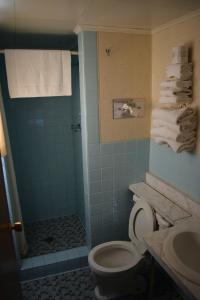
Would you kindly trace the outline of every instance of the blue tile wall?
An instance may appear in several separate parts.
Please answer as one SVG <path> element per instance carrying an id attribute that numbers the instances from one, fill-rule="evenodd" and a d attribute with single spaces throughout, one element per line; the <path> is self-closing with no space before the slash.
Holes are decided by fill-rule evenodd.
<path id="1" fill-rule="evenodd" d="M 151 173 L 156 175 L 165 181 L 171 184 L 187 194 L 193 199 L 198 202 L 200 202 L 200 186 L 199 182 L 200 170 L 200 155 L 187 153 L 187 152 L 178 153 L 178 154 L 166 146 L 157 144 L 152 140 L 150 146 L 150 151 L 149 170 Z"/>
<path id="2" fill-rule="evenodd" d="M 130 211 L 132 207 L 132 194 L 127 190 L 130 183 L 144 181 L 145 173 L 148 169 L 149 149 L 149 140 L 139 140 L 115 143 L 100 144 L 99 133 L 98 108 L 97 62 L 96 32 L 82 32 L 78 34 L 79 52 L 80 78 L 82 126 L 83 163 L 84 179 L 84 193 L 86 212 L 86 224 L 88 236 L 88 243 L 92 246 L 102 242 L 117 239 L 128 239 L 128 223 Z"/>
<path id="3" fill-rule="evenodd" d="M 72 66 L 73 86 L 73 97 L 62 97 L 36 98 L 10 100 L 7 86 L 4 59 L 2 54 L 0 58 L 1 71 L 0 75 L 3 97 L 9 132 L 18 188 L 23 218 L 24 221 L 33 221 L 77 213 L 84 219 L 83 195 L 82 191 L 83 187 L 81 137 L 81 133 L 73 134 L 71 130 L 71 125 L 80 115 L 80 103 L 78 73 L 78 65 Z"/>

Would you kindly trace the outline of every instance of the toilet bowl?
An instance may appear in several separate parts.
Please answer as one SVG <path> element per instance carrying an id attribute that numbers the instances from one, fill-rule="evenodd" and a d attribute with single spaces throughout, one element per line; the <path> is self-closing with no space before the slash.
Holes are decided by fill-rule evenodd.
<path id="1" fill-rule="evenodd" d="M 112 242 L 107 242 L 99 245 L 92 249 L 90 253 L 88 258 L 90 267 L 98 274 L 104 276 L 107 274 L 113 274 L 125 271 L 135 266 L 142 257 L 135 247 L 133 246 L 131 242 L 119 241 L 110 241 Z"/>
<path id="2" fill-rule="evenodd" d="M 132 209 L 129 220 L 129 235 L 130 241 L 114 241 L 108 242 L 98 245 L 91 250 L 88 257 L 88 262 L 96 282 L 95 294 L 97 299 L 102 300 L 107 300 L 116 298 L 123 295 L 141 293 L 146 289 L 146 283 L 143 277 L 140 276 L 138 270 L 140 261 L 144 256 L 146 249 L 146 247 L 143 241 L 143 236 L 156 230 L 156 216 L 154 211 L 145 200 L 136 198 L 138 200 L 135 204 Z"/>

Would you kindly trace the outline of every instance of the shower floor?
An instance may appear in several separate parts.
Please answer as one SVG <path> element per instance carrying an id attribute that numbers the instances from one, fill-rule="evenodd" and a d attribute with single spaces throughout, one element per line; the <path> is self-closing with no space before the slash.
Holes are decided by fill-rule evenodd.
<path id="1" fill-rule="evenodd" d="M 25 229 L 26 237 L 29 249 L 28 253 L 28 257 L 38 256 L 41 255 L 69 249 L 86 245 L 86 235 L 84 227 L 80 219 L 77 215 L 70 215 L 72 216 L 61 217 L 40 221 L 25 224 Z"/>

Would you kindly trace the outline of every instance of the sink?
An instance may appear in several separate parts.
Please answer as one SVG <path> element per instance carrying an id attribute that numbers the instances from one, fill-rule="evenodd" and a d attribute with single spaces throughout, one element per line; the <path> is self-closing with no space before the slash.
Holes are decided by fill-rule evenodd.
<path id="1" fill-rule="evenodd" d="M 174 227 L 172 231 L 168 236 L 165 241 L 163 247 L 165 257 L 167 262 L 179 273 L 187 279 L 196 284 L 200 285 L 200 261 L 199 257 L 200 253 L 200 224 L 195 224 L 189 225 L 182 227 Z"/>

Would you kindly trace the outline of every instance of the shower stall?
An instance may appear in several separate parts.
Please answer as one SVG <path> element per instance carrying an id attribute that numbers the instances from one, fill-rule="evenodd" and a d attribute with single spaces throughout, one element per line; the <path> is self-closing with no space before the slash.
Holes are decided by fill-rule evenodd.
<path id="1" fill-rule="evenodd" d="M 83 186 L 82 153 L 80 100 L 79 83 L 79 72 L 78 57 L 72 55 L 72 96 L 33 98 L 10 99 L 9 96 L 6 75 L 4 56 L 0 54 L 0 77 L 2 92 L 3 103 L 13 161 L 20 204 L 26 239 L 28 245 L 27 250 L 26 257 L 32 257 L 82 246 L 86 244 L 85 220 Z"/>

